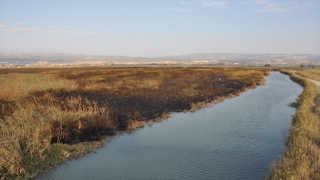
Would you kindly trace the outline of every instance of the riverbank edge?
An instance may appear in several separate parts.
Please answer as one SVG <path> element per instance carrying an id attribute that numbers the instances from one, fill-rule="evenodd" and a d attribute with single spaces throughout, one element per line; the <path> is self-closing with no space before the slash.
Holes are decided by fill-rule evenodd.
<path id="1" fill-rule="evenodd" d="M 179 113 L 194 112 L 202 108 L 204 108 L 231 98 L 236 97 L 240 95 L 250 89 L 255 89 L 256 87 L 264 85 L 266 81 L 265 77 L 270 75 L 270 71 L 266 71 L 268 72 L 261 79 L 250 86 L 248 86 L 241 90 L 233 94 L 229 94 L 226 96 L 217 96 L 214 100 L 209 102 L 207 101 L 202 101 L 195 103 L 191 104 L 191 109 L 187 110 L 188 109 L 178 112 L 171 112 L 162 114 L 159 118 L 154 119 L 140 120 L 129 120 L 128 130 L 122 131 L 117 131 L 115 135 L 111 136 L 104 136 L 101 141 L 86 142 L 82 142 L 70 146 L 79 146 L 81 146 L 81 152 L 75 152 L 71 153 L 68 157 L 60 161 L 56 161 L 53 163 L 49 163 L 51 164 L 37 169 L 29 174 L 28 177 L 23 177 L 20 179 L 33 179 L 37 177 L 41 173 L 45 172 L 54 168 L 68 161 L 80 158 L 98 149 L 103 147 L 110 141 L 115 137 L 127 132 L 133 131 L 142 128 L 146 125 L 150 126 L 154 123 L 161 122 L 169 118 L 171 113 Z M 66 144 L 62 144 L 58 143 L 59 144 L 55 144 L 54 149 L 60 146 L 69 146 L 71 145 Z M 65 147 L 63 148 L 69 148 Z"/>
<path id="2" fill-rule="evenodd" d="M 161 122 L 169 118 L 171 113 L 179 113 L 194 112 L 198 110 L 218 103 L 224 101 L 224 100 L 233 98 L 239 96 L 250 89 L 255 89 L 256 87 L 264 85 L 266 81 L 265 77 L 270 76 L 270 72 L 274 71 L 276 70 L 268 70 L 270 71 L 266 71 L 266 74 L 256 82 L 253 85 L 245 87 L 245 88 L 235 93 L 231 93 L 226 96 L 216 96 L 214 100 L 210 101 L 200 101 L 196 103 L 192 103 L 190 109 L 184 109 L 183 111 L 175 112 L 164 113 L 159 117 L 155 119 L 139 120 L 129 120 L 129 128 L 124 132 L 135 130 L 144 127 L 145 125 L 149 125 L 150 126 L 154 123 Z"/>
<path id="3" fill-rule="evenodd" d="M 164 113 L 159 117 L 154 119 L 140 120 L 129 120 L 129 123 L 127 131 L 123 131 L 126 132 L 138 129 L 144 127 L 145 125 L 149 125 L 150 126 L 154 123 L 161 122 L 169 118 L 171 113 L 179 113 L 194 112 L 200 109 L 211 106 L 211 105 L 216 104 L 223 101 L 227 99 L 230 99 L 238 96 L 250 89 L 254 89 L 259 86 L 264 85 L 266 81 L 265 78 L 266 76 L 270 76 L 270 72 L 267 72 L 269 73 L 262 78 L 262 79 L 251 86 L 246 87 L 242 90 L 232 94 L 233 93 L 231 93 L 226 96 L 216 96 L 214 100 L 212 101 L 200 101 L 196 103 L 192 103 L 190 109 L 184 109 L 183 111 L 175 112 Z"/>
<path id="4" fill-rule="evenodd" d="M 286 143 L 286 148 L 284 152 L 276 162 L 271 165 L 269 175 L 265 178 L 268 180 L 291 179 L 311 180 L 316 179 L 320 179 L 320 117 L 314 112 L 315 108 L 320 107 L 320 104 L 315 104 L 315 99 L 319 97 L 320 91 L 314 84 L 290 71 L 286 70 L 280 70 L 281 73 L 289 75 L 290 79 L 304 87 L 304 89 L 298 100 L 297 106 L 297 110 L 292 120 L 292 125 L 289 131 Z"/>

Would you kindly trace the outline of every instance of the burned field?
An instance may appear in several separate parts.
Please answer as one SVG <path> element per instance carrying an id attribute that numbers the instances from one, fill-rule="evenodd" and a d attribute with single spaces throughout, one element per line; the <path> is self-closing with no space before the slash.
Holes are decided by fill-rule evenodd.
<path id="1" fill-rule="evenodd" d="M 108 132 L 115 129 L 125 130 L 129 128 L 130 121 L 140 121 L 160 118 L 166 114 L 172 112 L 180 112 L 184 110 L 193 110 L 198 102 L 209 103 L 220 98 L 238 94 L 248 88 L 252 88 L 264 81 L 265 72 L 243 69 L 219 68 L 215 69 L 209 68 L 172 68 L 72 68 L 50 69 L 26 69 L 22 71 L 23 75 L 27 76 L 35 72 L 40 76 L 52 75 L 59 79 L 65 79 L 71 81 L 71 84 L 65 84 L 66 87 L 58 88 L 52 88 L 28 92 L 27 96 L 12 101 L 0 100 L 2 108 L 1 113 L 2 117 L 14 114 L 14 110 L 19 107 L 30 106 L 52 106 L 56 107 L 58 111 L 65 112 L 91 113 L 92 115 L 75 119 L 68 119 L 54 120 L 48 123 L 52 126 L 53 138 L 50 142 L 67 142 L 69 143 L 78 139 L 83 140 L 97 133 Z M 56 131 L 60 128 L 59 132 L 65 132 L 60 136 Z"/>
<path id="2" fill-rule="evenodd" d="M 0 174 L 7 174 L 9 178 L 32 171 L 24 159 L 29 159 L 29 164 L 36 160 L 40 169 L 73 157 L 67 154 L 76 151 L 73 147 L 82 142 L 91 142 L 99 140 L 105 135 L 113 135 L 120 131 L 133 129 L 144 125 L 147 120 L 158 121 L 168 117 L 168 113 L 172 112 L 193 111 L 207 104 L 240 94 L 248 88 L 252 88 L 264 82 L 264 76 L 268 74 L 267 70 L 263 69 L 235 68 L 185 67 L 74 67 L 70 68 L 35 68 L 1 69 L 0 74 L 0 130 L 2 150 L 5 154 L 1 165 Z M 59 158 L 51 164 L 42 165 L 46 158 L 52 158 L 53 154 Z M 62 145 L 64 151 L 53 151 L 53 146 Z M 6 163 L 12 156 L 17 157 L 10 163 Z M 11 153 L 9 149 L 15 149 Z"/>

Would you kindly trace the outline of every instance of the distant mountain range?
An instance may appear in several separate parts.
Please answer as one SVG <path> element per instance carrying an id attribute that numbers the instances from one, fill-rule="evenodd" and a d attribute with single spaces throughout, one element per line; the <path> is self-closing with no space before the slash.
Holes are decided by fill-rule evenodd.
<path id="1" fill-rule="evenodd" d="M 57 64 L 61 63 L 67 64 L 79 62 L 87 62 L 85 63 L 100 62 L 97 64 L 105 64 L 117 62 L 118 63 L 126 63 L 131 62 L 139 63 L 167 61 L 183 62 L 204 60 L 207 61 L 211 61 L 215 60 L 222 61 L 236 61 L 240 62 L 263 61 L 275 61 L 296 62 L 301 62 L 320 63 L 320 54 L 260 54 L 238 53 L 196 53 L 184 55 L 176 56 L 165 56 L 149 58 L 143 57 L 114 56 L 100 55 L 69 54 L 49 53 L 0 53 L 0 65 L 13 64 L 18 65 L 22 65 L 33 64 L 39 62 L 45 62 L 49 64 Z"/>
<path id="2" fill-rule="evenodd" d="M 298 60 L 319 61 L 320 61 L 320 54 L 257 54 L 237 53 L 196 53 L 192 54 L 177 56 L 166 56 L 161 58 L 164 58 L 169 59 L 190 60 L 282 60 L 287 61 Z"/>

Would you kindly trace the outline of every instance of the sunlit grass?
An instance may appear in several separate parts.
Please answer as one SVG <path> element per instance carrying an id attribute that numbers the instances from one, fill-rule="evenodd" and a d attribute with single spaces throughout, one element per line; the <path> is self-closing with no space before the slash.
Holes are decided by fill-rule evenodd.
<path id="1" fill-rule="evenodd" d="M 64 88 L 71 89 L 76 88 L 76 85 L 74 81 L 62 78 L 58 78 L 56 75 L 48 74 L 0 74 L 0 90 L 1 88 L 0 95 L 0 99 L 9 100 L 18 99 L 27 96 L 30 92 L 34 91 L 38 91 L 50 89 L 59 89 Z"/>
<path id="2" fill-rule="evenodd" d="M 302 68 L 298 70 L 297 73 L 298 74 L 303 77 L 304 77 L 315 80 L 320 81 L 320 69 L 318 68 L 311 68 L 313 69 L 309 68 L 309 69 Z"/>
<path id="3" fill-rule="evenodd" d="M 287 71 L 285 72 L 291 75 L 292 79 L 304 86 L 304 90 L 300 98 L 298 108 L 296 113 L 293 119 L 293 124 L 290 130 L 289 135 L 287 142 L 287 148 L 284 154 L 272 168 L 268 179 L 275 179 L 273 180 L 284 179 L 311 180 L 320 179 L 320 121 L 319 114 L 315 114 L 314 108 L 320 106 L 320 104 L 315 104 L 315 99 L 320 97 L 320 93 L 319 88 L 307 80 L 303 79 L 298 76 L 294 75 L 293 71 Z"/>

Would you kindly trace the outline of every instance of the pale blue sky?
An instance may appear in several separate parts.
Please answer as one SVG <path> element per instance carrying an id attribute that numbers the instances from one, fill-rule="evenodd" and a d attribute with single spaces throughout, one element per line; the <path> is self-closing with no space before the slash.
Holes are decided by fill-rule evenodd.
<path id="1" fill-rule="evenodd" d="M 152 57 L 170 55 L 180 55 L 192 53 L 293 53 L 320 54 L 320 0 L 314 0 L 130 0 L 100 0 L 88 1 L 72 0 L 66 1 L 32 0 L 0 0 L 0 53 L 74 53 L 98 55 L 118 55 Z"/>

